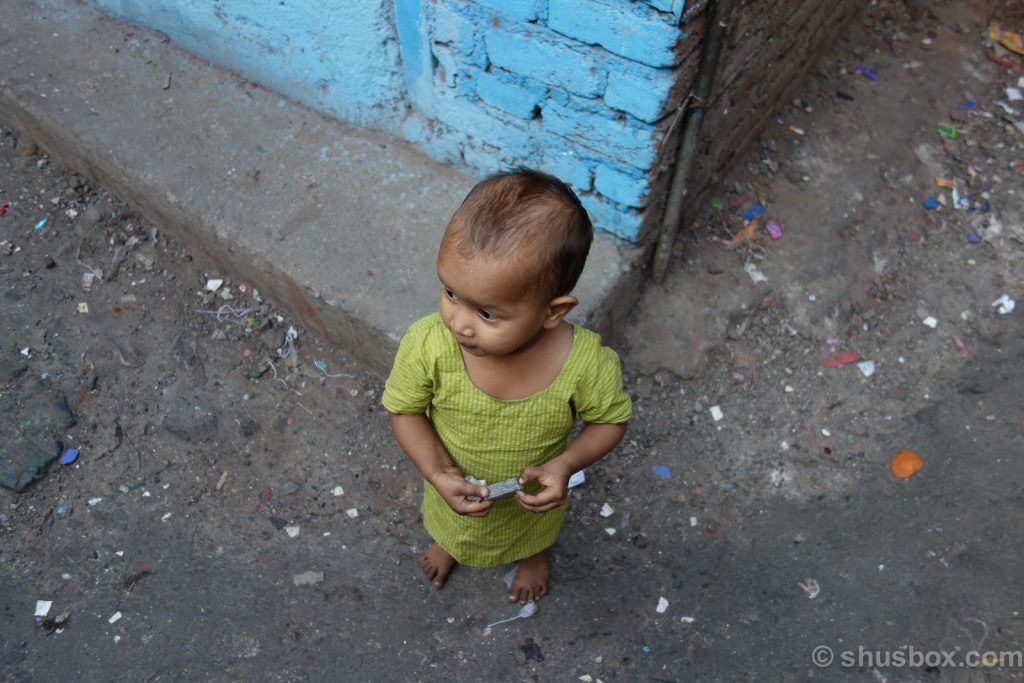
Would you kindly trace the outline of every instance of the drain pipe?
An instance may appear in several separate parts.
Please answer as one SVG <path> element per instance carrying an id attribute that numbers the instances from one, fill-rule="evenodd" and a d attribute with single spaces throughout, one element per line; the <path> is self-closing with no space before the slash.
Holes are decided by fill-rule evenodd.
<path id="1" fill-rule="evenodd" d="M 658 241 L 653 262 L 653 279 L 660 284 L 664 277 L 682 216 L 683 202 L 687 193 L 686 185 L 692 170 L 704 112 L 712 93 L 722 48 L 725 41 L 727 22 L 731 12 L 732 0 L 710 0 L 707 8 L 709 27 L 701 56 L 701 61 L 694 89 L 690 94 L 696 104 L 690 104 L 677 152 L 665 211 L 660 222 Z"/>

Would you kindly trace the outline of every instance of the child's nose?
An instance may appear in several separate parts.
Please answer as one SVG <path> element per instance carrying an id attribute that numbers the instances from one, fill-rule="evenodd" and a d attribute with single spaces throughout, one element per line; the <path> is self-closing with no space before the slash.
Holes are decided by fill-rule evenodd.
<path id="1" fill-rule="evenodd" d="M 464 306 L 459 306 L 453 316 L 452 323 L 452 327 L 455 332 L 465 337 L 471 337 L 474 333 L 472 323 L 472 315 L 468 312 Z"/>

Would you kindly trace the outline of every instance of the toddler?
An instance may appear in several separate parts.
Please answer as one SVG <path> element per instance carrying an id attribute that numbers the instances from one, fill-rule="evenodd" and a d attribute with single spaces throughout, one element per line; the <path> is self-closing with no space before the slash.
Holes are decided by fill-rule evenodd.
<path id="1" fill-rule="evenodd" d="M 402 340 L 382 398 L 398 443 L 424 477 L 423 521 L 434 542 L 419 560 L 427 579 L 440 589 L 456 563 L 483 567 L 518 562 L 508 599 L 520 602 L 534 601 L 548 592 L 549 552 L 564 522 L 569 477 L 609 453 L 622 438 L 631 415 L 631 401 L 623 389 L 619 357 L 595 333 L 563 320 L 579 302 L 571 293 L 584 266 L 594 233 L 589 217 L 570 187 L 553 177 L 526 168 L 494 175 L 475 186 L 449 221 L 439 249 L 440 310 L 413 323 Z M 487 487 L 466 478 L 493 484 L 516 476 L 525 489 L 508 498 L 486 502 Z M 568 441 L 578 416 L 586 424 L 572 442 Z"/>

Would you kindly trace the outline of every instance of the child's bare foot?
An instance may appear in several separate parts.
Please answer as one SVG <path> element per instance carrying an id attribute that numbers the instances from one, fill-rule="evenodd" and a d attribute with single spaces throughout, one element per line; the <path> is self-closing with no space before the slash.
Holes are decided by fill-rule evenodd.
<path id="1" fill-rule="evenodd" d="M 424 573 L 433 586 L 439 589 L 444 586 L 449 574 L 456 563 L 456 561 L 449 553 L 435 542 L 420 558 L 420 563 Z"/>
<path id="2" fill-rule="evenodd" d="M 550 572 L 549 555 L 548 550 L 546 549 L 519 561 L 516 572 L 508 597 L 508 601 L 524 603 L 537 600 L 548 592 L 548 581 Z"/>

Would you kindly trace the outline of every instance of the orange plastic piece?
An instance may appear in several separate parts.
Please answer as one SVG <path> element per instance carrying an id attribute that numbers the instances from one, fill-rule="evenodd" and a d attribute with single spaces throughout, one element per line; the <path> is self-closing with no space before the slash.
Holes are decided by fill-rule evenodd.
<path id="1" fill-rule="evenodd" d="M 1009 31 L 1000 30 L 999 26 L 995 24 L 991 24 L 988 28 L 988 36 L 994 42 L 998 42 L 1008 49 L 1019 54 L 1024 54 L 1024 45 L 1022 45 L 1022 39 L 1020 34 Z"/>
<path id="2" fill-rule="evenodd" d="M 902 479 L 907 479 L 924 467 L 924 460 L 917 454 L 908 450 L 901 450 L 890 462 L 890 470 L 895 477 Z"/>
<path id="3" fill-rule="evenodd" d="M 951 188 L 955 187 L 955 180 L 951 178 L 935 178 L 935 182 L 936 186 L 947 188 Z"/>
<path id="4" fill-rule="evenodd" d="M 747 241 L 754 241 L 756 236 L 756 232 L 760 222 L 756 217 L 748 222 L 744 228 L 737 232 L 735 236 L 727 243 L 728 246 L 733 247 L 737 246 Z"/>

